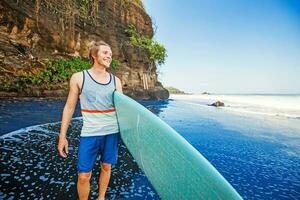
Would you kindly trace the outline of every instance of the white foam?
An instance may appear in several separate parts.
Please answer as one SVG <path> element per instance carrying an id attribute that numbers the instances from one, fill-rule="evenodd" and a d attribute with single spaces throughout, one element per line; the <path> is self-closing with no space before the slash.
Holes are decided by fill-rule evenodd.
<path id="1" fill-rule="evenodd" d="M 43 126 L 52 125 L 58 124 L 62 122 L 60 121 L 57 122 L 53 122 L 42 124 L 35 125 L 19 129 L 18 130 L 7 133 L 1 136 L 0 135 L 0 139 L 3 139 L 13 137 L 15 135 L 17 135 L 21 133 L 28 133 L 30 131 L 34 130 L 41 131 L 45 133 L 52 134 L 58 134 L 54 132 L 47 129 L 43 128 Z M 82 119 L 82 117 L 75 117 L 77 118 L 72 118 L 72 120 Z"/>
<path id="2" fill-rule="evenodd" d="M 203 105 L 211 104 L 217 101 L 221 101 L 225 103 L 225 107 L 222 108 L 235 112 L 240 112 L 244 113 L 264 115 L 275 116 L 282 116 L 292 118 L 300 118 L 300 95 L 173 95 L 173 94 L 169 97 L 173 99 L 192 101 Z"/>

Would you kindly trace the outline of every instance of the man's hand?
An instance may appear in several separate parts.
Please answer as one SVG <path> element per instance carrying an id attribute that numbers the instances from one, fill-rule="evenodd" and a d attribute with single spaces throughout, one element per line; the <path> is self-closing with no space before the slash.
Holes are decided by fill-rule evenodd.
<path id="1" fill-rule="evenodd" d="M 57 146 L 59 154 L 62 158 L 63 157 L 66 158 L 68 154 L 68 142 L 66 138 L 64 137 L 59 137 L 58 148 Z"/>

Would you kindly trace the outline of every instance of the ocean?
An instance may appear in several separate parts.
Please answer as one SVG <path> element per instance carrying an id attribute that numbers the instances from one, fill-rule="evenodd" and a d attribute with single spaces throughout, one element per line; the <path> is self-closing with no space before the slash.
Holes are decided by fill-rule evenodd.
<path id="1" fill-rule="evenodd" d="M 300 199 L 300 95 L 171 95 L 169 100 L 151 101 L 139 101 L 146 107 L 166 122 L 178 132 L 214 165 L 219 172 L 228 180 L 244 199 Z M 58 157 L 56 150 L 56 143 L 60 125 L 60 117 L 64 103 L 64 100 L 53 100 L 42 99 L 38 100 L 0 100 L 1 165 L 1 184 L 0 199 L 41 199 L 45 198 L 58 199 L 76 199 L 76 168 L 78 140 L 82 121 L 78 106 L 68 133 L 70 144 L 70 156 L 65 160 Z M 107 193 L 107 199 L 159 199 L 159 197 L 122 142 L 120 141 L 118 163 L 113 169 L 111 181 Z M 97 194 L 97 179 L 99 175 L 99 162 L 96 163 L 91 183 L 91 199 L 95 199 Z M 218 100 L 224 102 L 226 106 L 217 108 L 208 105 Z"/>

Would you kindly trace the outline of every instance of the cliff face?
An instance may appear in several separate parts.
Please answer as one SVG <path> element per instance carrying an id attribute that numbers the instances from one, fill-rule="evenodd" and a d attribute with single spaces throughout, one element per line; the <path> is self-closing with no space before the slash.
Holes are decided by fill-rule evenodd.
<path id="1" fill-rule="evenodd" d="M 88 46 L 92 40 L 103 40 L 111 45 L 113 53 L 113 57 L 120 61 L 120 67 L 114 72 L 122 81 L 124 93 L 138 99 L 163 99 L 168 98 L 169 94 L 167 90 L 162 87 L 161 83 L 157 81 L 156 67 L 150 59 L 147 51 L 141 48 L 130 45 L 129 41 L 129 37 L 125 31 L 129 24 L 133 24 L 140 32 L 149 37 L 153 37 L 153 32 L 151 20 L 143 8 L 134 1 L 124 0 L 92 0 L 83 12 L 73 9 L 72 4 L 73 0 L 51 0 L 47 1 L 35 0 L 1 0 L 0 5 L 0 90 L 0 96 L 65 96 L 67 92 L 67 83 L 58 85 L 56 89 L 50 90 L 44 90 L 42 86 L 35 86 L 34 92 L 32 89 L 18 92 L 7 92 L 6 84 L 22 75 L 35 73 L 43 69 L 47 60 L 60 57 L 80 56 L 84 58 L 88 58 Z"/>

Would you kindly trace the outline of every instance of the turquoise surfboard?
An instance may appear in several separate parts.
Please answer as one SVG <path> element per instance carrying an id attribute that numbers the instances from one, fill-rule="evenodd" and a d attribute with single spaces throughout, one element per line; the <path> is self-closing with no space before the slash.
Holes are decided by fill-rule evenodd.
<path id="1" fill-rule="evenodd" d="M 229 200 L 243 199 L 236 191 L 214 167 L 190 144 L 177 132 L 158 117 L 136 101 L 125 95 L 116 91 L 114 94 L 114 99 L 121 136 L 123 141 L 139 166 L 143 171 L 157 192 L 161 199 L 181 200 L 185 199 L 197 200 L 201 199 L 206 200 L 216 200 L 220 199 Z"/>

